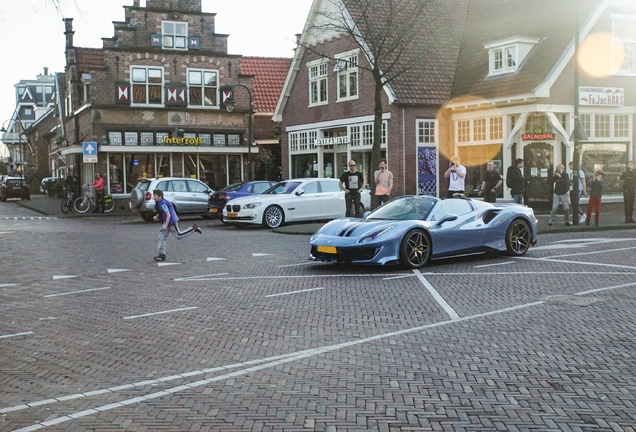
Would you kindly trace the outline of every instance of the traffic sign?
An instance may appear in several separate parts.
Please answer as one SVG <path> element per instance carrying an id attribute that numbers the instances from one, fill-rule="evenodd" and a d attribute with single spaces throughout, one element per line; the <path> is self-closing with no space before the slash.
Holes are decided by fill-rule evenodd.
<path id="1" fill-rule="evenodd" d="M 83 142 L 83 163 L 97 163 L 97 142 Z"/>

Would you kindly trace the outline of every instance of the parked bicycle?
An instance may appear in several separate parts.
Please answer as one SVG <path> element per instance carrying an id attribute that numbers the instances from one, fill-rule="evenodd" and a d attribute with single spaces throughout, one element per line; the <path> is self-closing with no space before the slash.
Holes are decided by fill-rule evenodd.
<path id="1" fill-rule="evenodd" d="M 84 192 L 83 196 L 76 199 L 74 203 L 74 209 L 79 213 L 85 213 L 92 208 L 98 208 L 97 204 L 94 199 L 92 194 L 90 185 L 86 184 L 81 187 Z M 105 213 L 111 212 L 114 208 L 114 202 L 111 195 L 104 195 L 102 208 Z"/>
<path id="2" fill-rule="evenodd" d="M 66 197 L 62 200 L 61 205 L 61 209 L 64 214 L 66 214 L 70 211 L 73 210 L 75 198 L 75 194 L 73 190 L 69 190 L 65 189 L 66 193 Z"/>

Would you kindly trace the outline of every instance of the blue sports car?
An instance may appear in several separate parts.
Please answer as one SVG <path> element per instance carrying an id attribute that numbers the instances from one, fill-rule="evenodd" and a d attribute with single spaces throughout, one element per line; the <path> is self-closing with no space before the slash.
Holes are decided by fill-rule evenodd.
<path id="1" fill-rule="evenodd" d="M 520 256 L 526 253 L 530 246 L 537 243 L 537 221 L 531 208 L 513 204 L 492 204 L 468 198 L 452 198 L 443 200 L 428 196 L 403 196 L 392 200 L 359 219 L 355 218 L 340 218 L 327 223 L 312 236 L 310 241 L 311 247 L 310 260 L 375 265 L 400 264 L 407 268 L 421 268 L 430 260 L 466 254 L 493 251 L 505 252 L 514 256 Z"/>

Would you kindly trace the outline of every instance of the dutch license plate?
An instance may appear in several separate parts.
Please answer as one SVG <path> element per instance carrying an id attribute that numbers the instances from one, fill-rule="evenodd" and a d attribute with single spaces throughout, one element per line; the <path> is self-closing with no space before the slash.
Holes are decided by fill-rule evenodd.
<path id="1" fill-rule="evenodd" d="M 233 212 L 229 212 L 227 215 L 228 218 L 235 218 L 237 217 L 237 213 Z"/>
<path id="2" fill-rule="evenodd" d="M 337 254 L 337 250 L 336 247 L 330 246 L 318 246 L 317 249 L 318 253 L 319 252 L 330 254 Z"/>
<path id="3" fill-rule="evenodd" d="M 218 210 L 217 208 L 211 208 L 210 211 L 211 213 L 215 213 L 219 211 Z"/>

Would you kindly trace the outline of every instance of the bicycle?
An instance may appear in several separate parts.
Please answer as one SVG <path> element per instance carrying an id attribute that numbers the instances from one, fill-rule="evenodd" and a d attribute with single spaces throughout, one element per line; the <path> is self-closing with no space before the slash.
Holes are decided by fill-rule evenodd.
<path id="1" fill-rule="evenodd" d="M 70 211 L 72 211 L 74 207 L 75 195 L 73 190 L 66 190 L 65 188 L 66 192 L 66 197 L 62 200 L 61 205 L 61 211 L 65 214 L 66 214 Z"/>
<path id="2" fill-rule="evenodd" d="M 79 213 L 85 213 L 92 207 L 97 208 L 97 204 L 93 198 L 92 194 L 90 191 L 90 185 L 86 184 L 82 186 L 84 192 L 83 196 L 76 199 L 74 203 L 74 209 Z M 102 206 L 104 213 L 110 213 L 114 208 L 114 202 L 111 195 L 104 195 L 103 202 L 103 206 Z"/>

